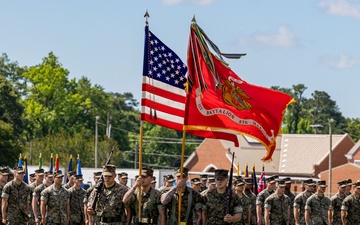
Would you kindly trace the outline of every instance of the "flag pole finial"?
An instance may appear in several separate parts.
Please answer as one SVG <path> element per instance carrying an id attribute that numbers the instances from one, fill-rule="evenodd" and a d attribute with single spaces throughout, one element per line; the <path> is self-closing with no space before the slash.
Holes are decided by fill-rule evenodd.
<path id="1" fill-rule="evenodd" d="M 192 23 L 196 23 L 196 20 L 195 15 L 194 15 L 191 21 Z"/>
<path id="2" fill-rule="evenodd" d="M 150 16 L 148 12 L 148 10 L 146 10 L 146 12 L 144 16 L 146 20 L 145 22 L 147 26 L 148 24 L 148 19 Z"/>

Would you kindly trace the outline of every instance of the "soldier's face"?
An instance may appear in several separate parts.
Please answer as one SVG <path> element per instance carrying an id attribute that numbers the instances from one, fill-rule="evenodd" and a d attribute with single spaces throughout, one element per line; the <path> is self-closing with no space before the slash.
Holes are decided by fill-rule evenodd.
<path id="1" fill-rule="evenodd" d="M 192 184 L 192 188 L 197 192 L 199 192 L 200 188 L 200 184 Z"/>
<path id="2" fill-rule="evenodd" d="M 314 191 L 316 186 L 314 185 L 307 185 L 306 188 L 307 191 L 312 192 Z"/>
<path id="3" fill-rule="evenodd" d="M 54 178 L 52 177 L 45 177 L 45 181 L 47 184 L 51 184 L 53 182 Z"/>
<path id="4" fill-rule="evenodd" d="M 221 189 L 226 187 L 228 183 L 228 178 L 223 178 L 221 179 L 215 179 L 216 186 Z"/>
<path id="5" fill-rule="evenodd" d="M 355 194 L 360 195 L 360 188 L 353 187 L 355 188 L 353 189 Z"/>
<path id="6" fill-rule="evenodd" d="M 285 190 L 285 186 L 277 186 L 277 190 L 279 194 L 284 194 Z"/>
<path id="7" fill-rule="evenodd" d="M 151 184 L 152 178 L 151 176 L 141 176 L 142 180 L 142 186 L 147 186 Z"/>
<path id="8" fill-rule="evenodd" d="M 57 185 L 61 185 L 62 181 L 63 181 L 63 177 L 58 177 L 54 178 L 54 183 Z"/>
<path id="9" fill-rule="evenodd" d="M 107 183 L 113 183 L 115 180 L 116 174 L 114 173 L 111 174 L 113 175 L 104 175 L 104 182 Z"/>
<path id="10" fill-rule="evenodd" d="M 43 182 L 44 178 L 44 175 L 36 175 L 36 180 L 40 182 Z"/>
<path id="11" fill-rule="evenodd" d="M 0 182 L 2 183 L 6 183 L 8 180 L 8 175 L 0 175 Z"/>
<path id="12" fill-rule="evenodd" d="M 16 180 L 21 181 L 23 180 L 25 173 L 23 172 L 19 172 L 21 173 L 14 173 L 14 176 Z"/>
<path id="13" fill-rule="evenodd" d="M 236 185 L 235 188 L 237 192 L 243 192 L 244 190 L 245 185 L 243 184 L 239 184 L 241 185 Z"/>
<path id="14" fill-rule="evenodd" d="M 120 184 L 127 186 L 126 185 L 128 181 L 128 178 L 120 178 L 119 180 Z"/>

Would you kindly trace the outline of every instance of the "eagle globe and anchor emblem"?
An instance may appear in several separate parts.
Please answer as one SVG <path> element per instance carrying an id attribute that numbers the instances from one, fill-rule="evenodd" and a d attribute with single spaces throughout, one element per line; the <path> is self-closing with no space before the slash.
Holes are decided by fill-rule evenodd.
<path id="1" fill-rule="evenodd" d="M 236 83 L 241 84 L 244 82 L 242 81 L 234 78 L 230 76 L 229 76 L 227 80 L 223 79 L 223 84 L 217 84 L 217 87 L 222 90 L 222 98 L 223 100 L 227 105 L 235 107 L 236 109 L 241 111 L 244 110 L 250 110 L 252 107 L 250 103 L 247 101 L 251 99 L 244 91 L 240 86 L 236 85 Z"/>

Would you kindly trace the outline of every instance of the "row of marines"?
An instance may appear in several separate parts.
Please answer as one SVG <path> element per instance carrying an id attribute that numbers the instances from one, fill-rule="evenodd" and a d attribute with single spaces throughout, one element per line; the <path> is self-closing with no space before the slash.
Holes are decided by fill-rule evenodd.
<path id="1" fill-rule="evenodd" d="M 127 175 L 119 174 L 119 183 L 115 182 L 117 168 L 113 165 L 105 165 L 102 172 L 94 173 L 94 179 L 96 183 L 102 174 L 104 181 L 104 188 L 101 192 L 94 209 L 91 208 L 96 192 L 93 186 L 86 191 L 82 187 L 82 175 L 74 175 L 70 177 L 69 183 L 62 185 L 64 174 L 60 171 L 52 173 L 41 170 L 35 171 L 36 181 L 28 186 L 23 182 L 24 170 L 20 167 L 14 168 L 14 179 L 9 182 L 5 181 L 9 174 L 6 168 L 0 168 L 0 188 L 2 200 L 1 224 L 99 224 L 120 225 L 140 224 L 181 225 L 228 224 L 279 224 L 360 224 L 360 181 L 353 184 L 353 194 L 345 194 L 345 187 L 349 186 L 347 181 L 339 181 L 339 192 L 330 199 L 325 196 L 326 185 L 324 181 L 315 182 L 311 179 L 304 181 L 305 190 L 296 196 L 290 192 L 291 178 L 281 179 L 274 175 L 266 179 L 267 187 L 257 196 L 251 192 L 252 188 L 252 178 L 239 178 L 235 180 L 230 205 L 230 213 L 225 216 L 225 210 L 227 198 L 228 170 L 216 170 L 214 180 L 210 181 L 207 190 L 200 191 L 201 182 L 199 178 L 192 179 L 192 187 L 185 186 L 188 178 L 188 168 L 183 168 L 182 176 L 179 168 L 175 171 L 174 176 L 167 176 L 165 180 L 166 185 L 158 190 L 154 188 L 153 170 L 149 168 L 144 168 L 131 188 L 126 187 Z M 181 201 L 181 209 L 179 210 L 178 201 Z"/>

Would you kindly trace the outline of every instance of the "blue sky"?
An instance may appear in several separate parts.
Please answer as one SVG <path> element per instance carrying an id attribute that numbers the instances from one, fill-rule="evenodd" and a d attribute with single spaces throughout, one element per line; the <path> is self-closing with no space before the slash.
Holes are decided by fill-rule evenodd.
<path id="1" fill-rule="evenodd" d="M 144 28 L 145 20 L 143 16 L 147 9 L 150 15 L 149 22 L 151 31 L 186 61 L 187 42 L 192 17 L 195 15 L 199 25 L 223 52 L 248 53 L 240 60 L 229 60 L 230 66 L 240 77 L 250 83 L 267 87 L 273 86 L 288 87 L 301 83 L 308 87 L 304 97 L 310 97 L 313 90 L 326 91 L 337 104 L 345 117 L 360 118 L 359 90 L 360 78 L 360 2 L 347 0 L 293 1 L 278 0 L 274 1 L 263 0 L 253 1 L 227 0 L 148 0 L 121 1 L 117 0 L 57 1 L 40 0 L 34 1 L 0 0 L 0 19 L 2 23 L 0 31 L 0 52 L 7 53 L 10 59 L 17 62 L 22 66 L 36 65 L 52 50 L 63 65 L 70 71 L 70 78 L 88 77 L 93 84 L 98 84 L 104 87 L 106 91 L 119 92 L 132 92 L 140 102 L 143 52 Z"/>

